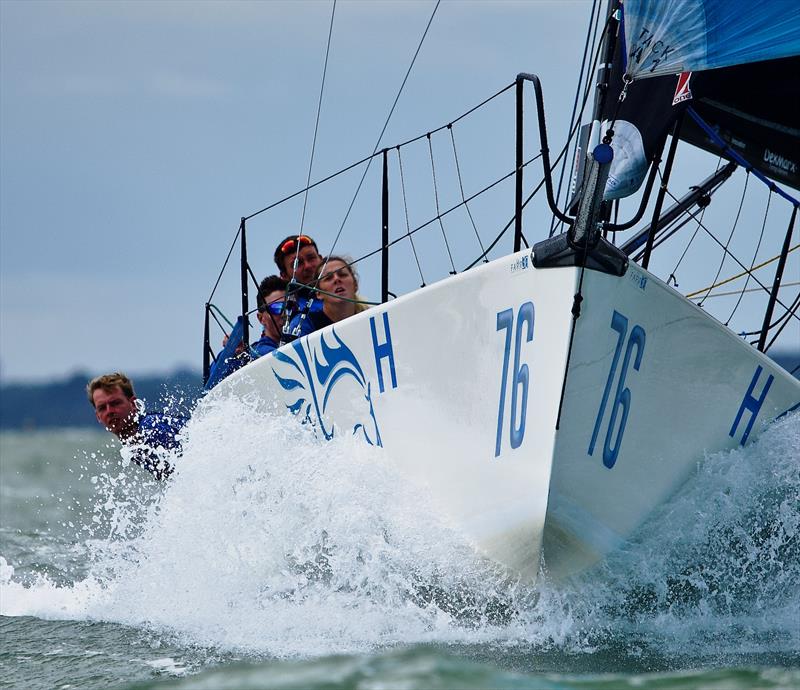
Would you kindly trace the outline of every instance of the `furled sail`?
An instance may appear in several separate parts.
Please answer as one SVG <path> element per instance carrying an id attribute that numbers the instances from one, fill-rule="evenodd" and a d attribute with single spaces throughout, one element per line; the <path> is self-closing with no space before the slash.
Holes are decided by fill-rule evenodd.
<path id="1" fill-rule="evenodd" d="M 604 198 L 618 199 L 638 191 L 654 158 L 659 154 L 666 136 L 678 116 L 689 106 L 749 165 L 775 180 L 800 190 L 800 3 L 794 2 L 741 3 L 718 0 L 664 0 L 657 2 L 624 0 L 624 32 L 617 44 L 603 115 L 604 131 L 613 120 L 615 156 Z M 682 140 L 718 154 L 721 147 L 689 117 L 684 118 L 678 135 Z M 632 78 L 625 101 L 619 102 L 624 73 Z"/>

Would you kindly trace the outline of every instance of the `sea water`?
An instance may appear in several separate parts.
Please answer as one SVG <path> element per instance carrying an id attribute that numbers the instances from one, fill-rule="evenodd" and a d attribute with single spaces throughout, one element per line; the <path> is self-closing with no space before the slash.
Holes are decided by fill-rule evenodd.
<path id="1" fill-rule="evenodd" d="M 321 443 L 310 430 L 252 401 L 228 399 L 202 405 L 186 429 L 185 452 L 172 479 L 160 485 L 134 465 L 108 434 L 79 431 L 0 434 L 2 492 L 0 510 L 0 686 L 20 688 L 621 688 L 800 688 L 800 414 L 792 413 L 772 424 L 751 446 L 699 458 L 697 475 L 623 549 L 592 570 L 556 587 L 543 578 L 534 586 L 522 585 L 480 556 L 437 510 L 423 488 L 407 482 L 388 451 L 345 438 Z"/>

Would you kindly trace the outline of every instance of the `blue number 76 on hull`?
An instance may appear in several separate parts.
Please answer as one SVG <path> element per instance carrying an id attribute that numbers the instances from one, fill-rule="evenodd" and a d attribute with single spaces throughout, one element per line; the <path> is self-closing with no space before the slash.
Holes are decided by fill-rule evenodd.
<path id="1" fill-rule="evenodd" d="M 646 339 L 645 330 L 637 324 L 631 331 L 628 341 L 620 374 L 603 447 L 603 464 L 610 469 L 615 465 L 620 449 L 631 405 L 631 391 L 624 385 L 634 346 L 636 350 L 633 366 L 638 371 L 642 360 Z M 599 409 L 597 415 L 588 451 L 589 456 L 593 454 L 598 435 L 603 418 L 628 327 L 628 318 L 614 310 L 610 327 L 618 333 L 618 340 Z M 621 417 L 616 438 L 612 447 L 612 435 L 621 409 Z"/>
<path id="2" fill-rule="evenodd" d="M 520 364 L 520 359 L 523 331 L 525 329 L 525 342 L 531 342 L 533 337 L 535 314 L 533 303 L 529 301 L 520 306 L 517 317 L 514 345 L 514 359 L 512 375 L 512 389 L 509 428 L 511 449 L 517 449 L 522 443 L 525 433 L 529 380 L 529 369 L 526 363 Z M 511 336 L 514 329 L 514 314 L 512 308 L 497 313 L 497 331 L 506 330 L 498 415 L 495 452 L 495 458 L 501 453 L 506 391 L 511 347 Z M 523 328 L 527 323 L 527 329 Z"/>

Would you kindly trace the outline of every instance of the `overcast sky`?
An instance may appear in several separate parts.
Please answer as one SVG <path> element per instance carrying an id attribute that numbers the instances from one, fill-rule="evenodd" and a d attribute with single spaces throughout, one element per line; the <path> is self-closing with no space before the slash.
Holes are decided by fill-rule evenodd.
<path id="1" fill-rule="evenodd" d="M 200 367 L 203 308 L 241 218 L 305 186 L 332 5 L 328 2 L 98 2 L 1 0 L 0 11 L 0 374 L 6 380 L 61 378 L 76 370 L 165 371 L 181 363 Z M 591 4 L 583 1 L 524 2 L 443 0 L 382 142 L 390 146 L 445 124 L 511 82 L 520 71 L 538 73 L 544 86 L 552 150 L 560 150 L 566 133 Z M 431 1 L 338 1 L 312 178 L 316 180 L 370 153 L 435 4 Z M 508 91 L 473 119 L 453 128 L 464 189 L 469 195 L 510 170 L 513 163 L 513 91 Z M 304 226 L 326 252 L 339 229 L 360 177 L 360 169 L 325 190 L 310 193 Z M 259 278 L 273 272 L 271 255 L 277 241 L 300 227 L 302 199 L 250 222 L 250 262 Z M 335 249 L 357 256 L 377 246 L 380 221 L 377 176 L 370 174 Z M 411 226 L 431 218 L 435 203 L 427 141 L 402 155 Z M 513 185 L 507 184 L 475 206 L 476 225 L 486 244 L 513 215 Z M 456 204 L 460 193 L 449 131 L 432 138 L 441 208 Z M 425 282 L 442 278 L 450 267 L 438 225 L 418 235 Z M 468 216 L 453 214 L 445 226 L 458 270 L 478 254 L 476 235 Z M 718 255 L 686 259 L 677 274 L 682 292 L 705 286 L 715 271 Z M 392 290 L 402 293 L 422 282 L 407 245 L 393 253 Z M 691 152 L 674 185 L 679 193 L 715 169 L 716 158 Z M 760 258 L 776 254 L 789 216 L 786 207 L 772 210 Z M 765 208 L 758 191 L 752 193 L 756 208 L 740 254 L 750 261 Z M 235 265 L 213 300 L 233 318 L 237 307 Z M 524 220 L 532 242 L 546 236 L 550 216 L 532 205 Z M 361 267 L 362 294 L 379 297 L 377 262 Z M 405 218 L 399 186 L 392 189 L 392 237 L 404 230 Z M 538 151 L 532 100 L 527 101 L 529 155 Z M 532 165 L 525 184 L 529 190 L 541 175 Z M 510 236 L 497 246 L 493 258 L 510 251 Z M 397 160 L 392 160 L 391 176 L 399 184 Z M 788 343 L 798 342 L 799 329 L 791 328 Z M 736 190 L 727 205 L 737 204 L 743 178 Z"/>

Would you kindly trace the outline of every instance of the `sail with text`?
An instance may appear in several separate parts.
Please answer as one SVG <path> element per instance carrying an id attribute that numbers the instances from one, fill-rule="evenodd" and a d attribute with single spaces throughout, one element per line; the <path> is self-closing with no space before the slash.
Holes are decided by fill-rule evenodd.
<path id="1" fill-rule="evenodd" d="M 683 117 L 677 134 L 681 140 L 719 154 L 720 148 L 710 130 L 753 168 L 774 180 L 800 190 L 800 59 L 800 2 L 743 3 L 729 0 L 624 0 L 620 33 L 602 116 L 605 130 L 613 120 L 615 157 L 603 198 L 616 199 L 630 195 L 639 189 L 653 160 L 659 156 L 666 137 L 678 117 L 690 106 L 692 117 Z M 626 98 L 620 104 L 619 95 L 627 79 Z M 698 118 L 706 124 L 706 130 L 698 122 Z"/>

